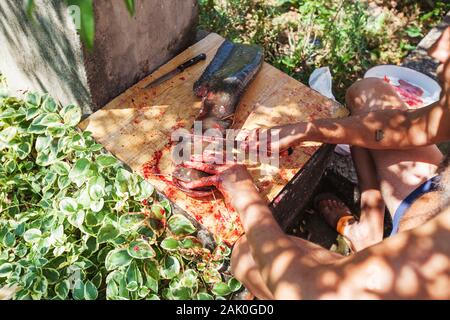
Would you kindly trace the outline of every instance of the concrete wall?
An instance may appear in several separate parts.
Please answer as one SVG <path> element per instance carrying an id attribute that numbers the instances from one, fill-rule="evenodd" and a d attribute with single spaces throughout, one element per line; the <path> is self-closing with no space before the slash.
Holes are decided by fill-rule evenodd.
<path id="1" fill-rule="evenodd" d="M 97 27 L 94 52 L 85 54 L 88 79 L 93 94 L 93 99 L 96 104 L 102 106 L 116 96 L 147 75 L 191 44 L 194 40 L 198 13 L 197 0 L 136 0 L 136 14 L 132 19 L 121 0 L 95 0 L 96 27 Z"/>
<path id="2" fill-rule="evenodd" d="M 130 17 L 122 0 L 93 0 L 96 19 L 96 32 L 94 49 L 91 53 L 85 49 L 77 34 L 76 27 L 68 16 L 64 2 L 60 0 L 36 0 L 36 7 L 32 22 L 26 15 L 22 0 L 1 0 L 0 5 L 0 71 L 5 74 L 9 85 L 13 90 L 28 89 L 48 92 L 60 100 L 63 104 L 78 103 L 86 114 L 101 107 L 185 48 L 194 41 L 198 13 L 197 0 L 136 0 L 136 16 Z"/>
<path id="3" fill-rule="evenodd" d="M 1 0 L 0 5 L 0 71 L 6 76 L 9 87 L 13 90 L 24 90 L 29 89 L 50 93 L 64 104 L 78 103 L 86 113 L 93 107 L 91 102 L 90 93 L 85 72 L 81 45 L 75 26 L 66 14 L 66 8 L 63 1 L 56 0 L 50 1 L 36 0 L 37 9 L 31 21 L 27 16 L 22 1 L 8 0 Z"/>

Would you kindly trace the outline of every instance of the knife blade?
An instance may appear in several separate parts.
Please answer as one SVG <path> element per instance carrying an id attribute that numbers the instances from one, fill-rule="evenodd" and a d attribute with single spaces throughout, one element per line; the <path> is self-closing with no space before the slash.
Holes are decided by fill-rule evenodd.
<path id="1" fill-rule="evenodd" d="M 188 68 L 206 59 L 206 54 L 202 53 L 191 59 L 183 63 L 173 70 L 156 79 L 149 84 L 144 87 L 144 89 L 154 88 L 155 87 L 159 85 L 172 78 L 178 74 L 182 72 Z"/>

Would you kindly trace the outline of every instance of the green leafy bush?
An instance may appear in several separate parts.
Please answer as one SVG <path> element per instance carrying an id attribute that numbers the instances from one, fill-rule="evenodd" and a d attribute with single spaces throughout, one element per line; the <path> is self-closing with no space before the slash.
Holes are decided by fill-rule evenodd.
<path id="1" fill-rule="evenodd" d="M 141 177 L 126 170 L 116 158 L 104 153 L 101 145 L 96 143 L 89 132 L 81 132 L 75 128 L 81 118 L 81 109 L 73 105 L 61 108 L 57 102 L 47 95 L 29 93 L 24 101 L 9 97 L 0 98 L 0 287 L 17 287 L 15 299 L 209 299 L 225 297 L 240 288 L 235 279 L 223 277 L 218 271 L 226 261 L 231 249 L 221 244 L 212 253 L 195 237 L 197 230 L 185 216 L 173 214 L 169 202 L 158 198 L 152 186 Z"/>

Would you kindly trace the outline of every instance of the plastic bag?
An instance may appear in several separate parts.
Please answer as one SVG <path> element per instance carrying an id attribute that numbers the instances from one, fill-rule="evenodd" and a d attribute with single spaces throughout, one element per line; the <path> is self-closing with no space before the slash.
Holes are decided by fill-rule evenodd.
<path id="1" fill-rule="evenodd" d="M 309 86 L 313 89 L 329 99 L 336 100 L 332 92 L 332 76 L 329 67 L 323 67 L 315 70 L 311 75 L 309 79 Z M 336 146 L 335 151 L 337 153 L 346 156 L 350 155 L 350 146 L 345 144 L 340 144 Z"/>

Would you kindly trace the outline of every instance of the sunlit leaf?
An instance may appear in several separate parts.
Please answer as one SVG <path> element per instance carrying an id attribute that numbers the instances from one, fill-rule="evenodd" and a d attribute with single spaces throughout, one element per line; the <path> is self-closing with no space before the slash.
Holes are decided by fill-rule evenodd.
<path id="1" fill-rule="evenodd" d="M 126 6 L 128 11 L 132 17 L 135 13 L 135 0 L 124 0 Z"/>
<path id="2" fill-rule="evenodd" d="M 119 222 L 120 227 L 124 230 L 134 230 L 138 228 L 143 225 L 143 223 L 145 216 L 142 214 L 125 214 L 120 217 Z"/>
<path id="3" fill-rule="evenodd" d="M 84 298 L 87 300 L 96 300 L 98 296 L 98 292 L 96 287 L 91 281 L 87 281 L 85 284 L 84 289 Z"/>
<path id="4" fill-rule="evenodd" d="M 105 168 L 113 166 L 118 164 L 119 163 L 117 159 L 114 157 L 106 155 L 101 155 L 97 157 L 96 161 L 99 166 Z"/>
<path id="5" fill-rule="evenodd" d="M 150 258 L 155 257 L 156 254 L 154 250 L 151 246 L 151 245 L 146 242 L 142 240 L 138 240 L 140 241 L 134 241 L 129 244 L 128 249 L 128 254 L 134 258 L 139 259 L 146 259 Z"/>
<path id="6" fill-rule="evenodd" d="M 103 243 L 114 239 L 118 237 L 120 233 L 119 231 L 114 225 L 110 224 L 106 224 L 100 228 L 97 239 L 99 243 Z"/>
<path id="7" fill-rule="evenodd" d="M 167 256 L 164 260 L 162 265 L 161 268 L 160 273 L 162 277 L 167 279 L 171 279 L 177 276 L 180 272 L 180 268 L 181 268 L 179 260 L 176 257 L 172 256 Z"/>
<path id="8" fill-rule="evenodd" d="M 173 238 L 167 238 L 163 240 L 160 245 L 162 246 L 160 247 L 166 250 L 175 250 L 179 248 L 180 246 L 180 245 L 179 241 Z"/>
<path id="9" fill-rule="evenodd" d="M 214 300 L 213 296 L 210 295 L 210 294 L 203 292 L 202 293 L 198 293 L 197 296 L 197 300 Z"/>
<path id="10" fill-rule="evenodd" d="M 238 291 L 242 288 L 242 284 L 236 279 L 235 278 L 231 278 L 228 282 L 228 285 L 231 291 L 234 292 Z"/>
<path id="11" fill-rule="evenodd" d="M 178 214 L 171 217 L 168 221 L 168 225 L 170 230 L 176 235 L 185 235 L 195 233 L 196 229 L 192 223 L 185 217 L 181 215 Z"/>
<path id="12" fill-rule="evenodd" d="M 74 5 L 79 7 L 81 16 L 80 23 L 81 23 L 79 32 L 81 38 L 83 42 L 89 50 L 92 50 L 94 46 L 95 30 L 95 18 L 92 0 L 66 0 L 69 6 Z"/>
<path id="13" fill-rule="evenodd" d="M 232 291 L 228 285 L 228 284 L 221 282 L 214 284 L 212 291 L 215 295 L 220 296 L 226 296 L 232 293 Z"/>
<path id="14" fill-rule="evenodd" d="M 84 158 L 80 158 L 82 159 L 78 159 L 69 174 L 69 178 L 73 181 L 80 178 L 86 177 L 90 167 L 91 163 L 88 159 Z"/>
<path id="15" fill-rule="evenodd" d="M 29 229 L 24 233 L 23 237 L 25 241 L 30 243 L 34 243 L 40 240 L 42 235 L 42 232 L 38 229 Z"/>
<path id="16" fill-rule="evenodd" d="M 115 249 L 117 250 L 110 251 L 107 256 L 105 262 L 105 266 L 107 270 L 112 270 L 117 268 L 120 267 L 128 266 L 131 262 L 132 261 L 132 257 L 128 254 L 128 250 L 126 249 Z"/>
<path id="17" fill-rule="evenodd" d="M 62 109 L 60 113 L 63 118 L 64 123 L 69 126 L 71 127 L 75 127 L 80 122 L 82 114 L 80 107 L 73 105 L 68 105 Z"/>
<path id="18" fill-rule="evenodd" d="M 59 209 L 64 213 L 69 215 L 74 213 L 77 211 L 78 205 L 76 201 L 72 198 L 64 198 L 60 201 L 59 205 Z"/>

